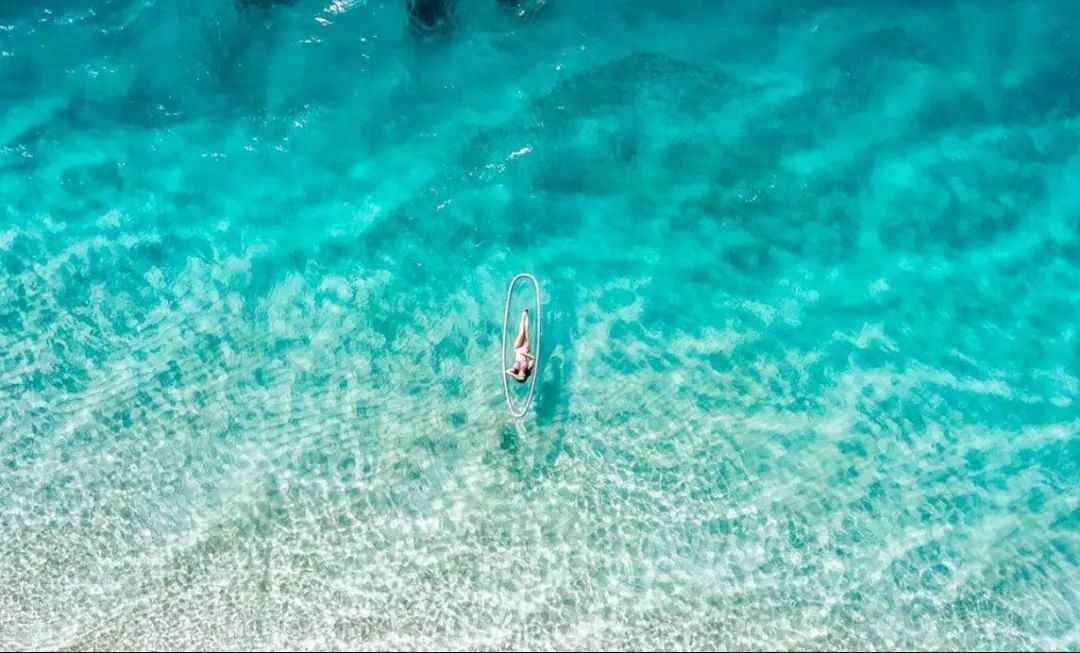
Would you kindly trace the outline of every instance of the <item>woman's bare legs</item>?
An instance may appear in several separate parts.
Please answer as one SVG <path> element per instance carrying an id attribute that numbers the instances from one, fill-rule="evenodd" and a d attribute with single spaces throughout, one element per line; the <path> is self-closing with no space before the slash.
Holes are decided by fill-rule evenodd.
<path id="1" fill-rule="evenodd" d="M 527 309 L 525 309 L 522 314 L 519 326 L 519 333 L 515 341 L 514 348 L 516 350 L 524 346 L 527 352 L 529 348 L 529 341 L 528 326 L 529 322 Z"/>

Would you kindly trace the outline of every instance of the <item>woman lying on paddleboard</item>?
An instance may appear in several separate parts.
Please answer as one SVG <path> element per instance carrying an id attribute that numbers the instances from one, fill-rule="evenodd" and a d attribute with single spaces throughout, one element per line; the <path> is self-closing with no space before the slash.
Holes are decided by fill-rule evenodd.
<path id="1" fill-rule="evenodd" d="M 525 383 L 531 374 L 535 363 L 535 357 L 530 353 L 529 326 L 529 313 L 527 309 L 522 312 L 519 328 L 519 333 L 514 343 L 515 359 L 513 366 L 504 373 L 514 378 L 520 383 Z"/>

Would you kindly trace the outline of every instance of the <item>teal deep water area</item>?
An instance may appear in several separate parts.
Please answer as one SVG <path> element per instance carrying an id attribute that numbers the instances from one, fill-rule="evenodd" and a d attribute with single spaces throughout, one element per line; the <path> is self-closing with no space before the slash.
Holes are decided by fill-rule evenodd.
<path id="1" fill-rule="evenodd" d="M 1070 0 L 683 0 L 528 1 L 515 10 L 491 0 L 458 0 L 432 30 L 412 31 L 404 0 L 52 0 L 0 3 L 0 649 L 209 648 L 1080 649 L 1080 5 Z M 501 384 L 501 322 L 506 282 L 519 271 L 533 272 L 544 290 L 544 341 L 535 406 L 521 423 L 509 419 Z"/>

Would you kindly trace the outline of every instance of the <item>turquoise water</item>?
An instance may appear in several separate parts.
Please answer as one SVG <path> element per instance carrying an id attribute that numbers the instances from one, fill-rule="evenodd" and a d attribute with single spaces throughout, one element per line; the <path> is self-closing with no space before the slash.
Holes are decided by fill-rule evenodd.
<path id="1" fill-rule="evenodd" d="M 442 32 L 420 37 L 409 31 L 403 1 L 309 0 L 265 6 L 206 0 L 56 0 L 0 5 L 0 648 L 660 648 L 1080 649 L 1080 34 L 1072 1 L 553 1 L 522 20 L 489 0 L 460 0 Z M 533 271 L 545 290 L 544 352 L 535 407 L 518 425 L 508 418 L 499 375 L 503 291 L 515 272 Z"/>

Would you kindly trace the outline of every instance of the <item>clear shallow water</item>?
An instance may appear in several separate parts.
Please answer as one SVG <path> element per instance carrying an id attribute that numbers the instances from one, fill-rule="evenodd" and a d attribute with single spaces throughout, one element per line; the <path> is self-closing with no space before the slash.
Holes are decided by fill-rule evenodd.
<path id="1" fill-rule="evenodd" d="M 452 33 L 418 41 L 407 32 L 402 2 L 307 2 L 238 11 L 231 3 L 184 0 L 0 5 L 0 648 L 451 648 L 1080 648 L 1080 428 L 1077 321 L 1080 316 L 1080 41 L 1072 2 L 728 2 L 553 3 L 522 23 L 485 0 L 460 0 Z M 501 307 L 506 280 L 521 269 L 536 273 L 545 290 L 544 359 L 536 408 L 520 426 L 507 419 L 498 373 Z"/>

